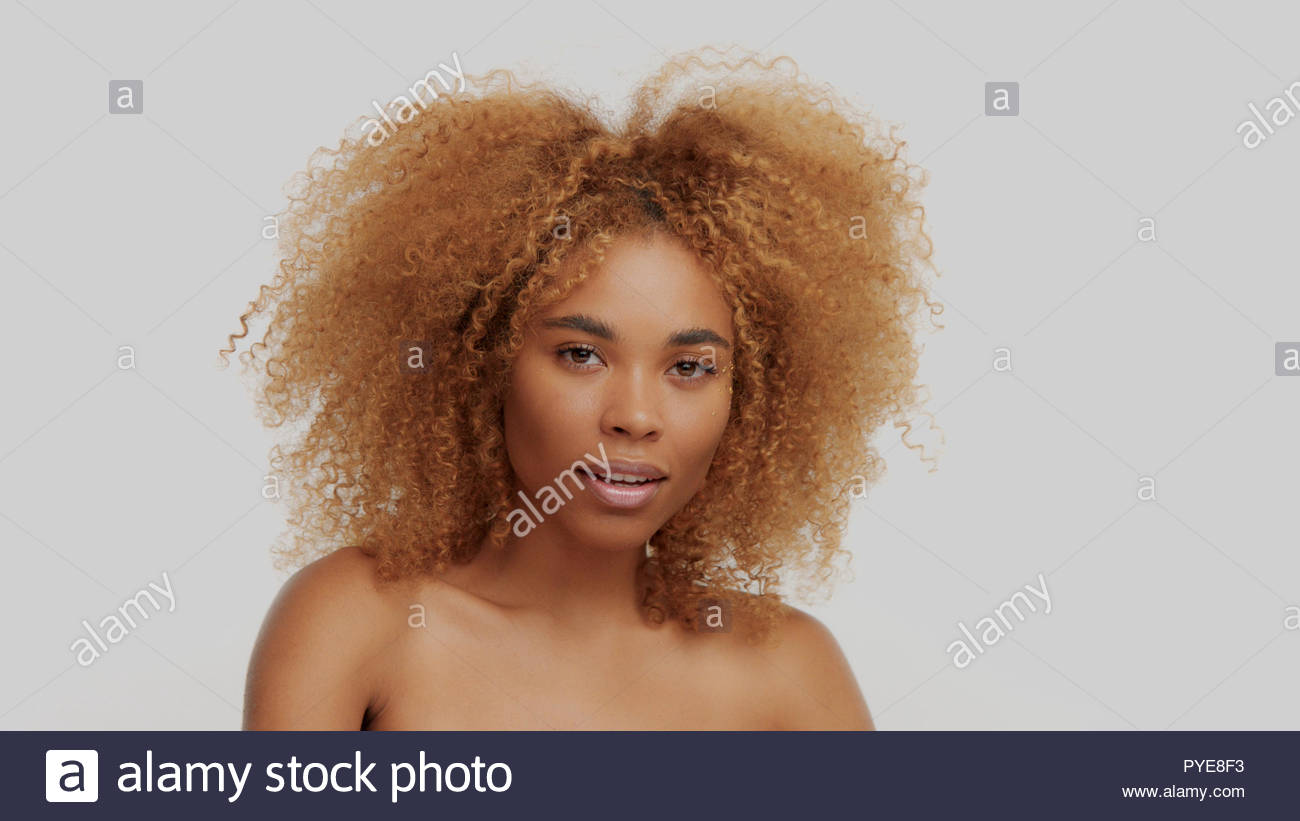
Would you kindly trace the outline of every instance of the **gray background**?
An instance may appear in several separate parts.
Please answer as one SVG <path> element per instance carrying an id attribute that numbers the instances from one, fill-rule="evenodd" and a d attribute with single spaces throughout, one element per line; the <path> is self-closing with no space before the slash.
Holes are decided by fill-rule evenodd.
<path id="1" fill-rule="evenodd" d="M 1256 149 L 1244 149 L 1235 127 L 1300 76 L 1300 13 L 1293 4 L 1224 2 L 946 3 L 471 2 L 436 10 L 431 3 L 266 2 L 0 4 L 0 61 L 8 95 L 0 170 L 0 261 L 8 358 L 0 444 L 0 611 L 6 662 L 0 682 L 0 729 L 222 729 L 238 727 L 246 659 L 266 607 L 281 583 L 267 555 L 285 511 L 260 496 L 271 436 L 259 426 L 237 367 L 219 371 L 215 352 L 274 265 L 274 242 L 260 238 L 263 218 L 284 206 L 282 186 L 318 145 L 334 146 L 346 126 L 456 54 L 470 74 L 500 67 L 595 94 L 619 112 L 633 84 L 678 49 L 729 43 L 793 57 L 803 71 L 903 129 L 911 159 L 932 173 L 925 195 L 946 329 L 927 336 L 921 375 L 945 439 L 936 474 L 885 429 L 889 475 L 856 505 L 848 538 L 857 575 L 827 603 L 805 603 L 840 639 L 881 728 L 1300 729 L 1300 630 L 1284 630 L 1285 607 L 1300 605 L 1296 400 L 1300 380 L 1273 375 L 1275 342 L 1300 339 L 1296 245 L 1300 123 L 1287 123 Z M 177 596 L 176 612 L 156 615 L 87 669 L 75 664 L 71 642 L 166 570 Z M 966 669 L 953 666 L 948 642 L 1043 572 L 1054 608 L 1029 617 Z M 107 115 L 107 84 L 110 79 L 144 80 L 143 115 Z M 1019 82 L 1019 116 L 985 117 L 985 82 Z M 1157 242 L 1137 241 L 1139 218 L 1157 219 Z M 136 369 L 117 370 L 118 345 L 135 346 Z M 1137 499 L 1139 476 L 1155 476 L 1157 500 Z M 1011 349 L 1012 372 L 992 370 L 998 347 Z M 938 433 L 922 428 L 915 439 L 937 454 Z"/>

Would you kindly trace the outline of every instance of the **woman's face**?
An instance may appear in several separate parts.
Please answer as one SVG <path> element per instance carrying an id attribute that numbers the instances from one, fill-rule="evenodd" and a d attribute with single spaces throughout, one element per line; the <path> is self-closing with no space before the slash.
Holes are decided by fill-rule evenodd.
<path id="1" fill-rule="evenodd" d="M 657 234 L 648 245 L 624 236 L 609 247 L 603 265 L 563 300 L 535 317 L 513 367 L 511 388 L 504 405 L 505 442 L 521 490 L 538 510 L 528 516 L 558 526 L 580 545 L 609 549 L 640 546 L 701 488 L 728 420 L 734 337 L 730 309 L 699 260 L 685 247 Z M 570 474 L 575 462 L 587 462 L 603 480 L 605 460 L 621 460 L 653 466 L 666 477 L 637 488 L 609 486 L 581 472 Z M 511 507 L 527 511 L 524 501 L 515 495 Z M 542 506 L 549 499 L 552 513 Z"/>

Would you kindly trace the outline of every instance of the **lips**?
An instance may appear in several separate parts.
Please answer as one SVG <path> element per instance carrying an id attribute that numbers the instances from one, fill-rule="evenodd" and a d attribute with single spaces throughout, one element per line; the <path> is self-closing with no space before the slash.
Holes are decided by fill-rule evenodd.
<path id="1" fill-rule="evenodd" d="M 620 484 L 616 482 L 608 482 L 600 476 L 592 476 L 588 486 L 593 496 L 608 506 L 623 509 L 635 509 L 647 505 L 657 494 L 664 479 L 650 479 L 638 485 Z"/>
<path id="2" fill-rule="evenodd" d="M 668 478 L 665 472 L 649 463 L 620 460 L 609 460 L 607 474 L 601 467 L 584 463 L 582 466 L 590 479 L 589 485 L 592 495 L 608 506 L 623 509 L 635 509 L 647 504 L 658 494 L 659 486 Z M 636 484 L 621 480 L 644 480 Z"/>
<path id="3" fill-rule="evenodd" d="M 651 463 L 618 459 L 610 459 L 608 463 L 610 474 L 620 474 L 653 479 L 667 478 L 667 473 Z"/>

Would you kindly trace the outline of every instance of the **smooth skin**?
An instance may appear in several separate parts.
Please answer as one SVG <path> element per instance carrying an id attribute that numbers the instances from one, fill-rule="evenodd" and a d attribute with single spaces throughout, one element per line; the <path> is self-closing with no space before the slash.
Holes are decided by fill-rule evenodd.
<path id="1" fill-rule="evenodd" d="M 658 233 L 648 240 L 622 237 L 608 249 L 600 270 L 534 321 L 517 360 L 504 410 L 506 448 L 521 492 L 530 498 L 586 454 L 653 463 L 668 475 L 648 505 L 632 510 L 609 507 L 583 488 L 529 532 L 494 550 L 486 544 L 474 560 L 434 576 L 386 588 L 377 584 L 372 560 L 355 547 L 341 549 L 299 570 L 272 603 L 253 651 L 245 690 L 244 729 L 561 730 L 872 730 L 875 725 L 849 665 L 831 632 L 813 616 L 787 606 L 773 646 L 749 646 L 740 631 L 696 634 L 674 623 L 653 625 L 637 609 L 636 568 L 647 540 L 700 490 L 727 422 L 733 330 L 729 306 L 690 249 Z M 690 341 L 665 342 L 680 331 L 691 331 Z"/>

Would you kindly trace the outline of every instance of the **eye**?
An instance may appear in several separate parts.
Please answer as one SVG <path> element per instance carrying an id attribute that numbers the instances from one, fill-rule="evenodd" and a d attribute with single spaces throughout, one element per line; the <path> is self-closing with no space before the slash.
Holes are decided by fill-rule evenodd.
<path id="1" fill-rule="evenodd" d="M 575 370 L 586 370 L 588 369 L 580 366 L 588 363 L 588 359 L 584 358 L 576 362 L 571 358 L 565 356 L 571 352 L 584 357 L 595 356 L 600 356 L 594 347 L 587 345 L 571 345 L 560 349 L 556 354 L 560 359 Z"/>
<path id="2" fill-rule="evenodd" d="M 690 367 L 687 374 L 678 373 L 688 381 L 702 381 L 717 375 L 719 370 L 716 365 L 707 365 L 704 359 L 692 356 L 686 356 L 676 362 L 673 368 L 680 368 L 685 365 Z"/>

